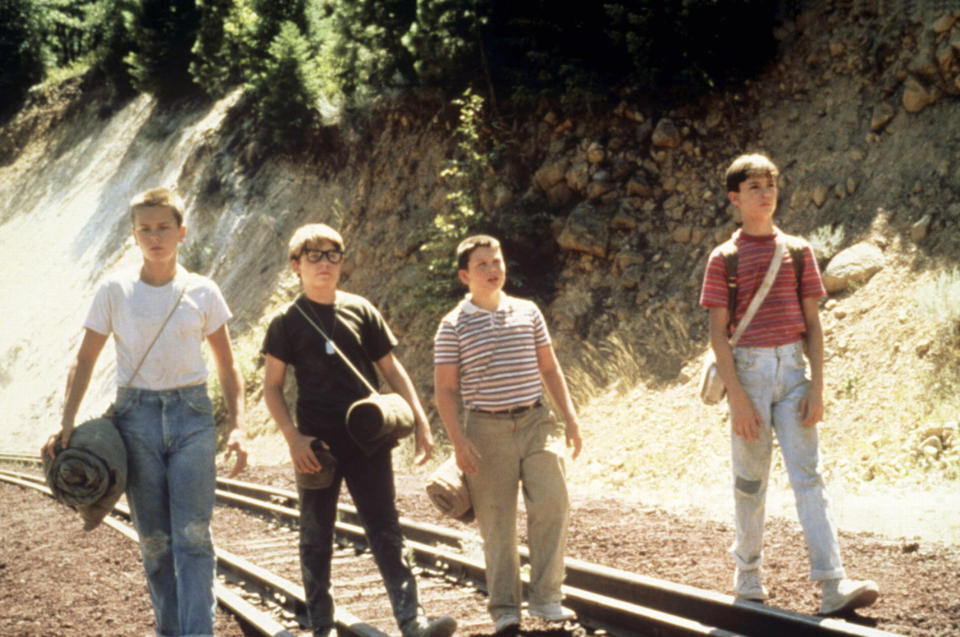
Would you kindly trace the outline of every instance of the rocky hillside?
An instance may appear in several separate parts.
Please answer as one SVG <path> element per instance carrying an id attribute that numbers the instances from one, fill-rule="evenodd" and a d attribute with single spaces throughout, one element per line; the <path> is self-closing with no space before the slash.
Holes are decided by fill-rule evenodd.
<path id="1" fill-rule="evenodd" d="M 813 1 L 777 33 L 783 50 L 779 62 L 737 90 L 712 94 L 695 104 L 669 106 L 627 89 L 607 106 L 584 112 L 546 103 L 530 113 L 495 113 L 484 130 L 501 148 L 480 200 L 507 222 L 490 230 L 506 238 L 519 290 L 541 301 L 590 429 L 602 434 L 606 426 L 637 426 L 637 414 L 657 423 L 722 422 L 722 415 L 696 405 L 693 378 L 706 347 L 706 314 L 695 305 L 706 254 L 737 227 L 720 180 L 730 158 L 746 150 L 767 152 L 782 169 L 779 225 L 814 242 L 834 292 L 824 305 L 832 408 L 843 424 L 870 422 L 860 446 L 840 450 L 858 477 L 897 476 L 917 466 L 921 445 L 935 436 L 939 449 L 927 467 L 956 478 L 960 465 L 943 413 L 956 413 L 956 333 L 918 312 L 915 292 L 938 273 L 954 269 L 960 256 L 960 99 L 960 7 L 957 2 Z M 213 104 L 193 100 L 161 107 L 146 97 L 116 105 L 86 79 L 36 90 L 29 105 L 0 131 L 0 242 L 15 244 L 3 285 L 21 294 L 2 307 L 18 317 L 0 345 L 0 390 L 13 418 L 5 426 L 19 447 L 37 444 L 55 424 L 65 373 L 90 291 L 106 270 L 136 259 L 121 210 L 133 193 L 161 182 L 185 192 L 189 211 L 186 260 L 220 282 L 237 317 L 233 327 L 252 380 L 264 314 L 293 293 L 283 248 L 294 227 L 311 220 L 341 226 L 350 252 L 345 287 L 376 300 L 404 340 L 401 354 L 426 398 L 431 395 L 430 342 L 444 300 L 424 305 L 409 302 L 422 277 L 419 250 L 434 215 L 446 205 L 449 186 L 438 176 L 456 146 L 457 109 L 435 100 L 380 101 L 367 111 L 328 120 L 323 147 L 297 158 L 269 156 L 248 141 L 252 132 L 239 93 Z M 621 461 L 627 479 L 645 477 L 644 465 L 684 461 L 684 446 L 651 452 L 640 432 L 625 448 L 640 459 Z M 109 367 L 96 382 L 86 408 L 94 412 L 109 395 Z M 250 394 L 252 430 L 269 431 L 254 380 Z M 26 265 L 46 247 L 75 263 Z M 609 458 L 599 452 L 584 473 L 598 476 L 609 470 Z M 29 228 L 62 228 L 70 237 L 34 238 Z M 723 436 L 700 441 L 723 456 Z M 904 467 L 900 474 L 883 469 L 890 462 Z"/>

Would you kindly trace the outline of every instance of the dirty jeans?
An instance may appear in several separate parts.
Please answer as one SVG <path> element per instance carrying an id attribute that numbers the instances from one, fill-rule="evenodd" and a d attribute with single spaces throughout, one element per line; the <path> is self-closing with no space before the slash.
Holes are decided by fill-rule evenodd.
<path id="1" fill-rule="evenodd" d="M 562 601 L 561 588 L 564 576 L 564 554 L 569 507 L 564 471 L 563 442 L 558 423 L 547 408 L 538 406 L 516 415 L 502 415 L 467 410 L 465 418 L 465 433 L 480 454 L 478 474 L 466 476 L 467 482 L 483 542 L 486 568 L 486 583 L 489 595 L 488 609 L 494 620 L 510 615 L 518 616 L 522 595 L 517 533 L 517 492 L 521 483 L 527 516 L 530 559 L 529 601 L 532 606 Z"/>
<path id="2" fill-rule="evenodd" d="M 817 426 L 801 426 L 799 408 L 807 388 L 802 342 L 774 347 L 738 347 L 733 350 L 739 380 L 762 420 L 758 441 L 748 441 L 732 433 L 732 461 L 734 481 L 736 539 L 731 552 L 737 567 L 744 571 L 758 569 L 761 564 L 766 495 L 773 444 L 772 436 L 775 431 L 795 498 L 798 516 L 806 541 L 811 567 L 810 579 L 814 581 L 844 576 L 835 527 L 830 518 L 824 483 L 820 470 Z"/>
<path id="3" fill-rule="evenodd" d="M 342 482 L 346 482 L 388 594 L 398 626 L 402 627 L 420 614 L 416 581 L 403 552 L 403 539 L 395 503 L 395 489 L 390 448 L 384 448 L 368 458 L 343 439 L 343 431 L 330 436 L 321 435 L 338 461 L 338 468 L 333 483 L 325 489 L 298 489 L 300 500 L 300 550 L 301 568 L 309 618 L 314 634 L 323 634 L 334 623 L 334 605 L 331 593 L 331 564 L 334 528 L 337 516 L 337 504 Z"/>
<path id="4" fill-rule="evenodd" d="M 128 478 L 127 493 L 133 521 L 139 535 L 141 554 L 157 624 L 157 634 L 167 636 L 212 635 L 215 607 L 214 587 L 215 556 L 209 527 L 215 498 L 215 438 L 213 409 L 203 384 L 171 390 L 155 391 L 119 387 L 115 404 L 117 428 L 127 448 L 128 460 Z"/>

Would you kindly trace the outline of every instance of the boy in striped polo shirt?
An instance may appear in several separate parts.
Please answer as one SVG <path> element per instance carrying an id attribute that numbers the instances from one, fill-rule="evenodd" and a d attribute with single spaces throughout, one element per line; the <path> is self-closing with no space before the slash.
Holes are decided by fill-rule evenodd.
<path id="1" fill-rule="evenodd" d="M 470 293 L 442 319 L 435 337 L 435 384 L 437 409 L 453 445 L 458 466 L 464 472 L 483 541 L 489 597 L 488 608 L 498 632 L 518 631 L 520 619 L 521 587 L 516 527 L 518 487 L 522 481 L 527 514 L 531 569 L 528 611 L 530 615 L 551 621 L 574 619 L 574 613 L 561 605 L 565 544 L 569 505 L 564 476 L 563 444 L 557 420 L 541 400 L 544 388 L 566 423 L 565 441 L 575 459 L 582 448 L 578 420 L 542 314 L 533 302 L 504 294 L 505 264 L 498 240 L 486 235 L 476 235 L 463 240 L 457 248 L 458 275 Z M 464 414 L 461 422 L 458 400 L 463 402 Z"/>
<path id="2" fill-rule="evenodd" d="M 802 246 L 800 252 L 785 248 L 781 264 L 771 289 L 734 349 L 730 347 L 729 338 L 763 280 L 781 231 L 772 223 L 777 201 L 777 168 L 767 156 L 754 154 L 737 157 L 726 171 L 727 198 L 741 211 L 743 227 L 731 239 L 737 251 L 736 272 L 728 275 L 736 281 L 736 295 L 731 315 L 724 246 L 716 247 L 709 257 L 699 303 L 709 309 L 710 340 L 727 393 L 732 427 L 732 463 L 734 478 L 736 537 L 731 552 L 736 565 L 734 583 L 737 599 L 761 602 L 768 596 L 760 578 L 765 500 L 772 449 L 772 434 L 776 434 L 794 494 L 811 564 L 810 580 L 822 582 L 821 615 L 835 615 L 874 603 L 879 594 L 875 582 L 847 580 L 839 552 L 836 529 L 831 521 L 819 461 L 817 424 L 823 415 L 823 337 L 817 304 L 825 292 L 811 246 L 801 238 L 789 237 L 789 244 Z M 794 268 L 793 258 L 802 253 L 802 266 Z M 804 353 L 809 360 L 810 374 L 807 378 Z"/>

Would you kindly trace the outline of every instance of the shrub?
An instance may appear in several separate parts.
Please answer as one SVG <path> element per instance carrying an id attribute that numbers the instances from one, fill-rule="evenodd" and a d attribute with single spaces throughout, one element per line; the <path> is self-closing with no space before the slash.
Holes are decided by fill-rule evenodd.
<path id="1" fill-rule="evenodd" d="M 142 0 L 141 9 L 133 25 L 133 39 L 136 47 L 123 59 L 129 64 L 135 87 L 163 99 L 176 97 L 196 89 L 189 71 L 191 55 L 199 27 L 199 13 L 194 0 Z"/>
<path id="2" fill-rule="evenodd" d="M 44 42 L 43 29 L 44 24 L 36 0 L 0 0 L 0 60 L 3 60 L 3 67 L 0 71 L 0 115 L 4 115 L 19 107 L 31 86 L 43 79 L 45 67 L 50 57 Z"/>

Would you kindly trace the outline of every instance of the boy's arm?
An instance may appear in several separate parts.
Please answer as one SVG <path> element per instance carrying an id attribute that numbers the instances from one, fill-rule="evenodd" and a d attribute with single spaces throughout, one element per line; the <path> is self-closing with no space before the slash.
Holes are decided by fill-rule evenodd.
<path id="1" fill-rule="evenodd" d="M 415 464 L 421 465 L 428 461 L 432 454 L 434 443 L 427 418 L 420 402 L 413 384 L 404 367 L 392 352 L 390 352 L 375 362 L 378 369 L 392 389 L 402 396 L 411 407 L 416 423 L 415 437 L 416 447 Z"/>
<path id="2" fill-rule="evenodd" d="M 458 467 L 465 473 L 472 475 L 477 473 L 478 469 L 479 454 L 475 447 L 466 436 L 459 421 L 459 365 L 453 364 L 435 365 L 435 386 L 437 410 L 453 447 Z"/>
<path id="3" fill-rule="evenodd" d="M 234 477 L 244 470 L 247 463 L 246 439 L 244 425 L 244 391 L 242 378 L 233 355 L 230 339 L 225 324 L 206 337 L 213 354 L 224 399 L 227 408 L 230 431 L 225 459 L 229 459 L 234 454 L 237 462 L 228 477 Z"/>
<path id="4" fill-rule="evenodd" d="M 266 353 L 265 359 L 264 386 L 263 390 L 264 400 L 269 412 L 286 440 L 296 471 L 303 473 L 314 473 L 322 470 L 322 466 L 310 448 L 310 444 L 315 438 L 299 433 L 290 415 L 283 393 L 283 388 L 286 370 L 286 363 Z"/>
<path id="5" fill-rule="evenodd" d="M 811 381 L 800 407 L 801 425 L 810 426 L 814 425 L 822 419 L 824 409 L 823 404 L 823 392 L 824 382 L 823 377 L 824 345 L 822 327 L 819 316 L 819 297 L 806 297 L 801 300 L 806 330 L 807 355 L 810 363 L 811 375 Z"/>
<path id="6" fill-rule="evenodd" d="M 573 447 L 572 458 L 576 459 L 582 448 L 582 440 L 577 415 L 571 400 L 562 370 L 557 359 L 552 345 L 547 344 L 536 349 L 539 370 L 544 386 L 554 406 L 560 410 L 565 423 L 565 434 L 567 447 Z"/>
<path id="7" fill-rule="evenodd" d="M 733 433 L 748 441 L 756 441 L 759 437 L 760 418 L 748 396 L 740 383 L 737 375 L 731 346 L 728 339 L 729 312 L 726 307 L 709 307 L 710 341 L 718 367 L 718 371 L 728 393 Z"/>
<path id="8" fill-rule="evenodd" d="M 58 442 L 61 449 L 66 449 L 73 430 L 76 416 L 80 404 L 89 384 L 95 364 L 109 336 L 86 328 L 77 356 L 68 373 L 65 396 L 65 400 L 60 431 L 51 435 L 41 449 L 41 454 L 54 458 L 56 454 L 55 448 Z"/>

